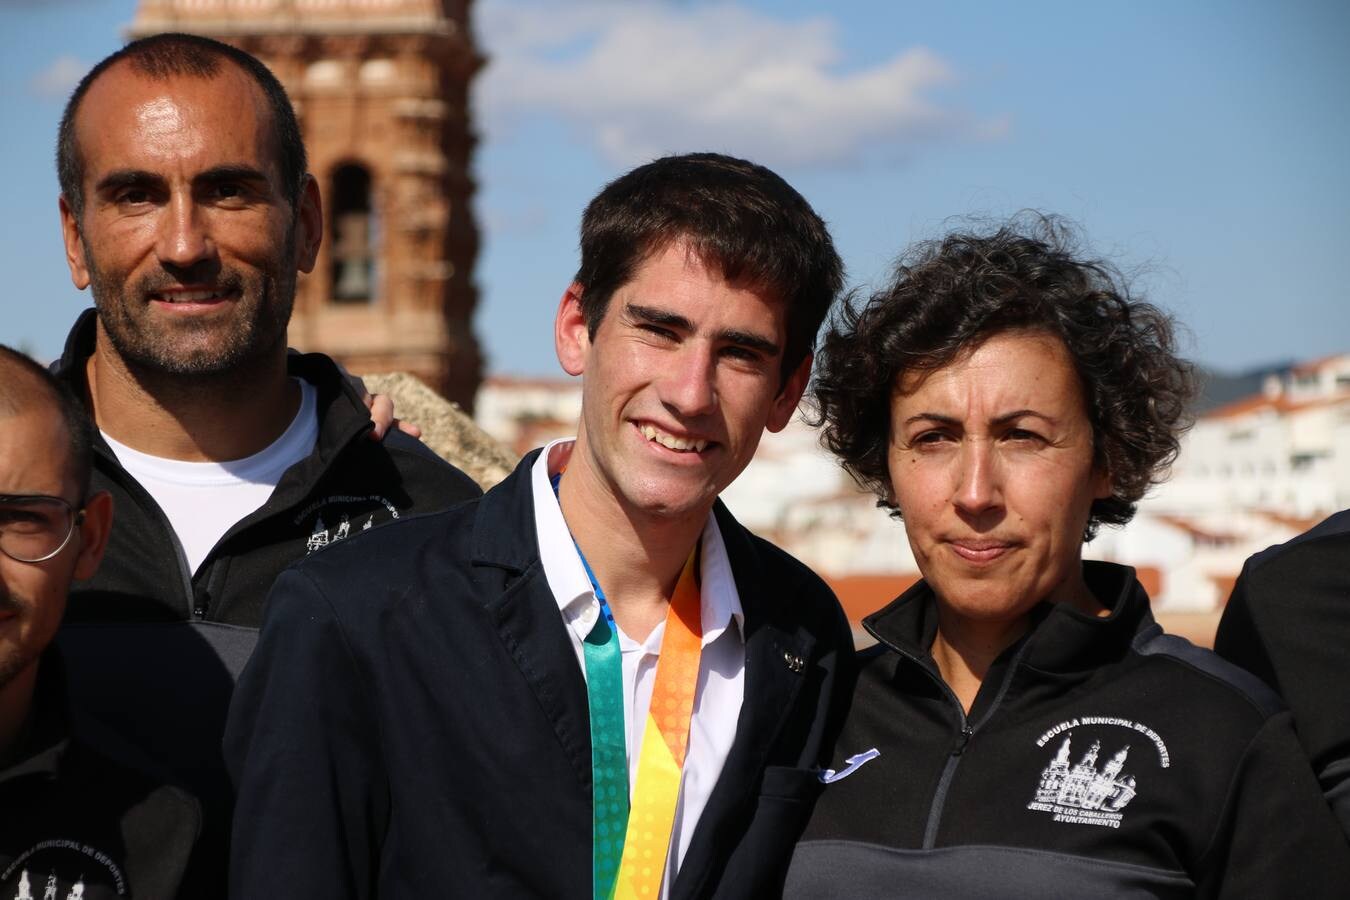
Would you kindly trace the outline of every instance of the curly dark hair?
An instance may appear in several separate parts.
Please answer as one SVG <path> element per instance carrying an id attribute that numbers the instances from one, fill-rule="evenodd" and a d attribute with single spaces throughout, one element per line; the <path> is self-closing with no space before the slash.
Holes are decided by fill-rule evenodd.
<path id="1" fill-rule="evenodd" d="M 892 395 L 900 377 L 910 371 L 939 369 L 995 334 L 1016 330 L 1041 331 L 1061 338 L 1076 367 L 1085 397 L 1097 463 L 1111 474 L 1112 496 L 1094 501 L 1084 537 L 1090 541 L 1100 524 L 1121 525 L 1132 519 L 1137 503 L 1150 486 L 1162 480 L 1178 451 L 1194 389 L 1193 367 L 1176 355 L 1175 322 L 1161 310 L 1132 296 L 1121 272 L 1106 262 L 1085 258 L 1077 249 L 1074 229 L 1059 218 L 1026 213 L 984 233 L 960 232 L 916 245 L 901 258 L 890 284 L 861 303 L 845 302 L 833 318 L 819 351 L 813 393 L 816 424 L 824 424 L 822 440 L 859 484 L 872 491 L 899 517 L 892 500 L 887 463 Z"/>

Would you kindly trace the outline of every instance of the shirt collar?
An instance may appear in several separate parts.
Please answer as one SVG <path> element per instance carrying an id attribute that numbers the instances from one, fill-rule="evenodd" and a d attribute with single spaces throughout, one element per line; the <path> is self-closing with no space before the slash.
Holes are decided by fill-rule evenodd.
<path id="1" fill-rule="evenodd" d="M 701 620 L 705 647 L 723 633 L 731 623 L 735 623 L 738 635 L 744 639 L 744 615 L 729 557 L 715 516 L 710 511 L 702 536 L 701 579 Z"/>
<path id="2" fill-rule="evenodd" d="M 535 526 L 541 561 L 549 587 L 567 624 L 583 641 L 599 617 L 599 605 L 549 480 L 570 458 L 575 438 L 554 440 L 545 446 L 532 467 L 531 479 L 535 513 Z M 736 622 L 738 636 L 743 637 L 744 615 L 725 545 L 714 515 L 710 513 L 702 533 L 701 578 L 701 603 L 702 643 L 705 647 L 724 633 L 731 622 Z"/>

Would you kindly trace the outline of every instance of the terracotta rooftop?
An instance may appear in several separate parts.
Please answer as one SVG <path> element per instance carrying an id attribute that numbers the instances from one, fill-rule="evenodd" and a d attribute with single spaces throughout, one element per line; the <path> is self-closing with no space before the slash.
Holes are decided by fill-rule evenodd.
<path id="1" fill-rule="evenodd" d="M 1160 596 L 1162 588 L 1162 573 L 1159 568 L 1150 566 L 1135 566 L 1137 580 L 1151 599 L 1155 599 Z"/>
<path id="2" fill-rule="evenodd" d="M 1230 533 L 1213 530 L 1200 526 L 1180 516 L 1159 514 L 1156 519 L 1183 531 L 1193 538 L 1215 544 L 1231 543 L 1236 540 L 1236 536 Z"/>
<path id="3" fill-rule="evenodd" d="M 1211 574 L 1209 578 L 1215 586 L 1218 599 L 1215 608 L 1223 608 L 1230 598 L 1239 573 L 1228 573 Z"/>
<path id="4" fill-rule="evenodd" d="M 568 393 L 580 390 L 580 380 L 571 378 L 537 377 L 531 377 L 507 375 L 493 375 L 484 379 L 483 388 L 491 387 L 508 390 L 513 389 L 525 389 L 555 391 L 559 393 Z"/>
<path id="5" fill-rule="evenodd" d="M 1321 521 L 1321 517 L 1302 517 L 1290 515 L 1271 510 L 1258 510 L 1258 514 L 1270 521 L 1289 528 L 1300 534 L 1312 528 Z"/>
<path id="6" fill-rule="evenodd" d="M 1293 402 L 1285 396 L 1269 397 L 1263 394 L 1254 394 L 1228 403 L 1206 412 L 1201 418 L 1212 419 L 1234 418 L 1251 413 L 1269 411 L 1283 414 L 1294 410 L 1305 404 Z"/>
<path id="7" fill-rule="evenodd" d="M 1332 406 L 1342 404 L 1350 404 L 1350 393 L 1339 393 L 1334 395 L 1296 401 L 1283 394 L 1272 398 L 1262 394 L 1250 395 L 1215 408 L 1203 414 L 1202 419 L 1217 419 L 1234 418 L 1251 413 L 1270 411 L 1282 415 L 1325 406 Z"/>
<path id="8" fill-rule="evenodd" d="M 1294 376 L 1313 374 L 1339 362 L 1346 360 L 1349 355 L 1342 353 L 1337 353 L 1324 356 L 1298 364 L 1290 369 L 1290 374 Z"/>
<path id="9" fill-rule="evenodd" d="M 834 576 L 822 574 L 823 578 L 837 596 L 850 622 L 856 630 L 861 619 L 884 606 L 919 580 L 919 573 L 874 574 Z"/>

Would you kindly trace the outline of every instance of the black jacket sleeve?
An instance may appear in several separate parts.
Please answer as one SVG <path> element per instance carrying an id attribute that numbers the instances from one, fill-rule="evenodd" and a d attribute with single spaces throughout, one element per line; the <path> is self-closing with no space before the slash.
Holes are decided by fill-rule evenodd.
<path id="1" fill-rule="evenodd" d="M 1350 662 L 1350 561 L 1343 557 L 1350 542 L 1310 542 L 1260 564 L 1250 561 L 1238 579 L 1216 634 L 1215 652 L 1256 675 L 1281 695 L 1293 714 L 1298 739 L 1344 832 L 1350 836 L 1350 699 Z"/>
<path id="2" fill-rule="evenodd" d="M 833 594 L 814 574 L 807 573 L 805 589 L 819 618 L 814 629 L 819 638 L 813 657 L 807 661 L 807 678 L 800 694 L 799 713 L 788 722 L 780 740 L 795 752 L 764 767 L 759 779 L 757 798 L 746 822 L 739 826 L 730 860 L 707 896 L 719 900 L 781 896 L 794 845 L 804 831 L 814 805 L 824 786 L 819 779 L 820 770 L 829 762 L 846 714 L 857 674 L 851 626 Z M 747 693 L 745 704 L 755 702 Z"/>
<path id="3" fill-rule="evenodd" d="M 1234 777 L 1223 819 L 1198 870 L 1196 898 L 1254 898 L 1297 897 L 1303 900 L 1343 898 L 1350 879 L 1350 847 L 1322 799 L 1320 791 L 1295 738 L 1288 712 L 1281 712 L 1270 718 L 1253 738 Z"/>
<path id="4" fill-rule="evenodd" d="M 337 616 L 320 589 L 304 572 L 289 569 L 279 577 L 269 597 L 260 641 L 235 690 L 224 745 L 226 761 L 238 792 L 231 852 L 230 897 L 237 898 L 366 898 L 375 896 L 379 853 L 389 806 L 376 719 L 369 687 Z"/>

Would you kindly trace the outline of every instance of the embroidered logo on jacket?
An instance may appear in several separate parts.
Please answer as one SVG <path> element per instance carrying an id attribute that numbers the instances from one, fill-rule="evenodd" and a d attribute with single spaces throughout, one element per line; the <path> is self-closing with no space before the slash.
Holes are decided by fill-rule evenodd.
<path id="1" fill-rule="evenodd" d="M 381 508 L 388 513 L 388 519 L 400 519 L 400 510 L 388 499 L 379 495 L 358 496 L 334 495 L 312 502 L 293 519 L 297 525 L 315 514 L 311 533 L 306 542 L 306 555 L 347 538 L 354 530 L 367 530 L 377 523 L 376 518 Z M 323 514 L 325 510 L 330 517 L 326 523 Z"/>
<path id="2" fill-rule="evenodd" d="M 1058 724 L 1043 734 L 1036 743 L 1043 748 L 1058 735 L 1065 734 L 1052 760 L 1042 771 L 1033 799 L 1027 805 L 1027 809 L 1050 813 L 1056 822 L 1119 828 L 1124 816 L 1124 810 L 1138 793 L 1138 783 L 1134 775 L 1126 770 L 1131 744 L 1112 745 L 1111 754 L 1103 763 L 1103 743 L 1096 737 L 1073 763 L 1073 729 L 1082 726 L 1110 725 L 1130 730 L 1152 741 L 1158 753 L 1161 768 L 1168 768 L 1170 760 L 1165 744 L 1155 731 L 1141 724 L 1115 717 L 1083 717 Z"/>
<path id="3" fill-rule="evenodd" d="M 120 866 L 106 853 L 78 841 L 56 839 L 39 842 L 15 858 L 0 874 L 0 900 L 97 900 L 101 898 L 124 897 L 127 893 L 127 883 Z"/>
<path id="4" fill-rule="evenodd" d="M 818 780 L 825 784 L 831 784 L 843 779 L 854 773 L 866 763 L 880 756 L 880 751 L 874 747 L 866 751 L 848 757 L 845 761 L 847 767 L 838 771 L 828 768 L 824 769 L 818 773 Z"/>

